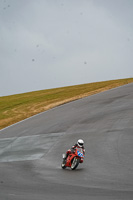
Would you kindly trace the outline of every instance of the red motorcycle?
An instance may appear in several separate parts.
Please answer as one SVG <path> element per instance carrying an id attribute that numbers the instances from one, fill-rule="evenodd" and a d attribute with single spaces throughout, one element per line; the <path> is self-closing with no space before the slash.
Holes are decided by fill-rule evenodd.
<path id="1" fill-rule="evenodd" d="M 81 148 L 76 148 L 73 153 L 72 151 L 68 156 L 66 160 L 65 157 L 67 155 L 63 154 L 63 161 L 61 165 L 61 166 L 64 170 L 66 167 L 69 167 L 73 170 L 77 168 L 79 164 L 79 163 L 83 163 L 84 155 L 83 149 Z"/>

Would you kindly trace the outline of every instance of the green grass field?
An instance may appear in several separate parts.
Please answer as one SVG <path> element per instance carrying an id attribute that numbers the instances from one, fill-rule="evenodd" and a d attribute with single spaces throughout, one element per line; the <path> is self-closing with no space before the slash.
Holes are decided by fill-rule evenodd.
<path id="1" fill-rule="evenodd" d="M 19 121 L 27 118 L 41 112 L 45 111 L 49 109 L 65 103 L 72 101 L 91 95 L 104 91 L 123 85 L 133 82 L 133 78 L 129 78 L 127 79 L 112 80 L 110 81 L 98 82 L 86 84 L 72 86 L 53 89 L 44 90 L 32 92 L 21 94 L 13 95 L 4 97 L 0 97 L 0 129 L 1 129 L 8 126 L 13 124 Z"/>

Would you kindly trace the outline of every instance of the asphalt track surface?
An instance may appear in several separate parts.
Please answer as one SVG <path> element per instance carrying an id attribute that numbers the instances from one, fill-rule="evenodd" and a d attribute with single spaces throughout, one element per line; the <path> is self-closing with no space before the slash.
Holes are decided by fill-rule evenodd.
<path id="1" fill-rule="evenodd" d="M 126 200 L 133 199 L 133 84 L 129 84 L 121 87 L 104 92 L 63 105 L 50 110 L 23 121 L 0 131 L 0 200 L 58 200 L 62 199 L 67 200 L 69 199 L 74 200 L 82 199 L 83 200 Z M 64 170 L 60 167 L 62 160 L 62 154 L 76 142 L 80 137 L 85 141 L 86 155 L 83 164 L 80 164 L 77 169 L 73 171 L 68 168 Z"/>

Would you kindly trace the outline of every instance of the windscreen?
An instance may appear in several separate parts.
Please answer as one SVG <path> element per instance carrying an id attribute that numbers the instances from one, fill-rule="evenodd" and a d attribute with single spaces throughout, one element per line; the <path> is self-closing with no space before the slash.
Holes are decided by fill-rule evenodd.
<path id="1" fill-rule="evenodd" d="M 77 150 L 81 152 L 82 153 L 83 153 L 83 149 L 81 148 L 77 148 Z"/>

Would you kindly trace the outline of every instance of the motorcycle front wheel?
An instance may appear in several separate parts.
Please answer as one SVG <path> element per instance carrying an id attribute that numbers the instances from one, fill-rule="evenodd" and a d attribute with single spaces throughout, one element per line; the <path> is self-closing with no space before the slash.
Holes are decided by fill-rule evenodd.
<path id="1" fill-rule="evenodd" d="M 61 165 L 62 169 L 65 169 L 66 168 L 65 164 L 66 164 L 65 160 L 63 158 L 63 161 Z"/>
<path id="2" fill-rule="evenodd" d="M 72 162 L 71 167 L 72 170 L 76 169 L 79 164 L 80 160 L 81 159 L 77 159 L 75 156 Z"/>

